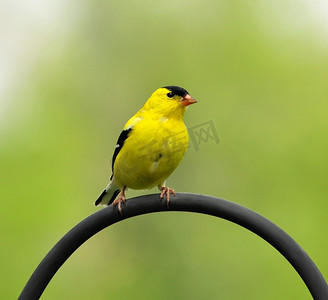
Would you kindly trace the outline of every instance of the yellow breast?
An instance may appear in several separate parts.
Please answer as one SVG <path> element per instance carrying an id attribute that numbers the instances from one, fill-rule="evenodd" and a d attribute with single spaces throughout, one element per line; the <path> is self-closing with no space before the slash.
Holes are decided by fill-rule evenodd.
<path id="1" fill-rule="evenodd" d="M 126 186 L 133 189 L 145 189 L 153 187 L 157 185 L 161 185 L 176 168 L 182 159 L 188 147 L 188 132 L 182 120 L 160 117 L 153 119 L 149 118 L 141 119 L 133 128 L 130 135 L 126 140 L 114 163 L 114 176 L 116 181 L 119 186 Z"/>

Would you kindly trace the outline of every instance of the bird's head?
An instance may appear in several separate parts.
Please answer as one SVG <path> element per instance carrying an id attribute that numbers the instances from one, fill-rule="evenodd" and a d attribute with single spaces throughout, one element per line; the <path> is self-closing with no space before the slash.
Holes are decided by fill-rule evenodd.
<path id="1" fill-rule="evenodd" d="M 166 86 L 156 90 L 151 96 L 147 102 L 148 108 L 158 110 L 161 114 L 166 115 L 173 115 L 171 114 L 183 115 L 185 111 L 186 107 L 197 102 L 196 99 L 192 98 L 189 94 L 184 88 L 176 86 Z"/>

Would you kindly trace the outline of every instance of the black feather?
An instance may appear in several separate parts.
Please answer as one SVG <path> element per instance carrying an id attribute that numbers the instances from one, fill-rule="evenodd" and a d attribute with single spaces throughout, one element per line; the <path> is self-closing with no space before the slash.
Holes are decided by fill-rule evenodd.
<path id="1" fill-rule="evenodd" d="M 162 87 L 167 89 L 173 93 L 173 95 L 177 95 L 183 97 L 187 95 L 188 94 L 189 94 L 184 88 L 177 86 L 164 86 L 166 87 Z"/>
<path id="2" fill-rule="evenodd" d="M 109 205 L 113 203 L 113 202 L 116 198 L 120 192 L 120 190 L 116 190 L 116 192 L 115 190 L 112 196 L 107 205 Z"/>
<path id="3" fill-rule="evenodd" d="M 106 190 L 104 190 L 95 202 L 95 206 L 98 206 L 100 203 L 102 199 L 106 194 Z"/>
<path id="4" fill-rule="evenodd" d="M 133 128 L 128 128 L 130 129 L 123 130 L 120 135 L 116 144 L 116 145 L 112 159 L 112 170 L 114 173 L 114 163 L 118 154 L 122 148 L 126 139 L 127 139 L 132 129 Z"/>
<path id="5" fill-rule="evenodd" d="M 107 193 L 107 192 L 108 191 L 104 190 L 95 202 L 95 206 L 98 206 L 102 200 L 103 198 Z M 108 205 L 112 204 L 112 203 L 120 192 L 119 188 L 118 190 L 115 190 L 112 196 L 107 204 Z"/>

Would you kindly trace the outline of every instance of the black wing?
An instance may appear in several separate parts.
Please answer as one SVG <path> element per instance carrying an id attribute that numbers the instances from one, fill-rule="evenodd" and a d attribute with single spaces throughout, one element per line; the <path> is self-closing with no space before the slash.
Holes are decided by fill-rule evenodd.
<path id="1" fill-rule="evenodd" d="M 114 172 L 114 163 L 118 154 L 122 148 L 126 139 L 127 139 L 131 132 L 132 128 L 128 128 L 130 129 L 123 130 L 120 135 L 118 139 L 112 159 L 112 172 Z"/>

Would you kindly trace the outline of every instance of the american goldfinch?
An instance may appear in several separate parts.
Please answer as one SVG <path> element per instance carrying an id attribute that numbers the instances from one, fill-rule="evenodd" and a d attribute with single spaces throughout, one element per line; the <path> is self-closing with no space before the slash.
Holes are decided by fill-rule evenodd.
<path id="1" fill-rule="evenodd" d="M 118 204 L 118 209 L 122 215 L 121 204 L 126 200 L 125 193 L 127 188 L 136 189 L 149 189 L 157 185 L 161 192 L 160 196 L 161 200 L 165 195 L 168 206 L 171 194 L 175 196 L 175 191 L 165 185 L 166 180 L 179 164 L 186 152 L 188 145 L 188 133 L 185 125 L 183 119 L 187 106 L 197 102 L 185 89 L 177 86 L 166 86 L 156 90 L 151 96 L 140 110 L 127 122 L 117 141 L 112 159 L 112 174 L 108 185 L 96 201 L 94 205 L 103 205 Z"/>

